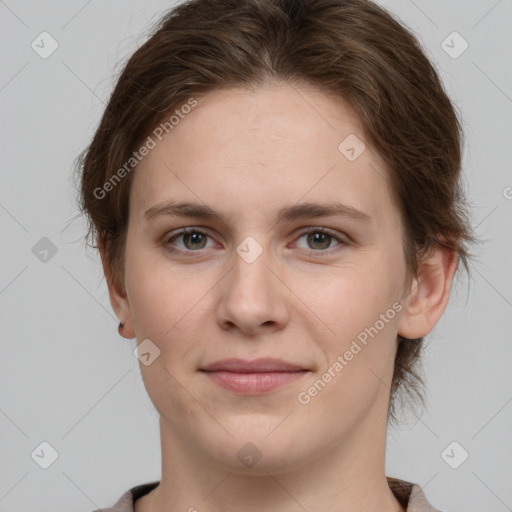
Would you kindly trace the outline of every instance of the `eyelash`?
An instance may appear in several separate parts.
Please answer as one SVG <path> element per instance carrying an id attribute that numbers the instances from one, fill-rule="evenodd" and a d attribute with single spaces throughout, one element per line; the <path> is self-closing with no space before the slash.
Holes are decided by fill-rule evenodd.
<path id="1" fill-rule="evenodd" d="M 316 256 L 322 256 L 320 255 L 330 254 L 338 248 L 339 249 L 349 244 L 348 240 L 340 236 L 338 236 L 329 231 L 324 228 L 317 228 L 313 227 L 300 233 L 298 237 L 299 239 L 306 235 L 313 233 L 319 233 L 327 235 L 339 243 L 337 246 L 323 250 L 303 249 L 301 250 L 312 253 Z M 211 238 L 208 233 L 197 228 L 184 228 L 167 239 L 164 243 L 168 252 L 172 253 L 179 252 L 186 254 L 191 253 L 199 253 L 203 250 L 192 251 L 194 250 L 185 250 L 171 247 L 171 243 L 185 234 L 192 234 L 197 233 Z M 319 254 L 314 254 L 315 253 L 321 253 Z"/>

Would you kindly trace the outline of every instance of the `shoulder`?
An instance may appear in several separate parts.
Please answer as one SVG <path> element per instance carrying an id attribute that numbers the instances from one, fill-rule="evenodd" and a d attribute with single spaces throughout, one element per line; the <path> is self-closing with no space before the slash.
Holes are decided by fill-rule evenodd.
<path id="1" fill-rule="evenodd" d="M 160 481 L 155 481 L 149 483 L 141 484 L 131 488 L 121 495 L 121 496 L 113 506 L 109 508 L 96 509 L 92 512 L 134 512 L 134 502 L 139 498 L 147 494 L 157 487 Z"/>
<path id="2" fill-rule="evenodd" d="M 395 478 L 387 477 L 389 487 L 395 495 L 400 503 L 405 508 L 406 512 L 443 512 L 435 508 L 429 503 L 420 485 L 410 482 Z"/>

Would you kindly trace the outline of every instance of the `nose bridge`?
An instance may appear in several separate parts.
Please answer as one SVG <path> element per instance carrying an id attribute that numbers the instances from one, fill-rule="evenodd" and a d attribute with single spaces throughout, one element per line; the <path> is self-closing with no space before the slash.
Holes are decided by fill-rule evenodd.
<path id="1" fill-rule="evenodd" d="M 249 236 L 238 245 L 233 260 L 233 266 L 226 283 L 218 312 L 220 322 L 234 324 L 243 330 L 253 332 L 263 325 L 271 323 L 275 326 L 280 325 L 285 321 L 287 309 L 282 288 L 283 284 L 273 275 L 279 271 L 272 268 L 275 261 L 267 244 L 263 246 L 253 237 Z"/>
<path id="2" fill-rule="evenodd" d="M 272 287 L 271 278 L 273 275 L 269 268 L 272 264 L 273 259 L 267 244 L 264 246 L 253 237 L 248 235 L 236 248 L 236 255 L 234 258 L 234 267 L 232 275 L 233 285 L 237 287 L 242 287 L 238 291 L 241 297 L 247 296 L 258 300 L 270 297 Z M 259 237 L 264 245 L 263 237 Z M 265 297 L 268 293 L 269 297 Z"/>

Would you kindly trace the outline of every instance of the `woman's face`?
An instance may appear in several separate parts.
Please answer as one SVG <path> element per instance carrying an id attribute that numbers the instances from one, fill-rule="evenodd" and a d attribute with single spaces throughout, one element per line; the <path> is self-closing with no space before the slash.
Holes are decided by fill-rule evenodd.
<path id="1" fill-rule="evenodd" d="M 331 451 L 385 428 L 406 275 L 400 216 L 390 194 L 382 161 L 368 146 L 363 149 L 364 135 L 357 117 L 346 103 L 310 88 L 273 85 L 254 90 L 234 89 L 206 96 L 160 140 L 133 172 L 125 268 L 126 301 L 119 315 L 144 346 L 146 354 L 141 369 L 145 387 L 161 418 L 162 435 L 217 463 L 245 471 L 261 457 L 252 470 L 293 467 Z M 209 364 L 228 359 L 250 361 L 262 358 L 280 359 L 303 371 L 267 372 L 267 376 L 250 372 L 204 371 Z M 336 206 L 338 211 L 320 215 L 321 210 Z M 195 206 L 178 208 L 184 202 Z M 179 234 L 184 227 L 192 233 Z"/>

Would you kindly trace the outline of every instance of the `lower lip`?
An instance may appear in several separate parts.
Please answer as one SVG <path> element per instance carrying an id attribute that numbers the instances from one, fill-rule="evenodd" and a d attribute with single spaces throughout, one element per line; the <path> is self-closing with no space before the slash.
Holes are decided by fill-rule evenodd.
<path id="1" fill-rule="evenodd" d="M 279 387 L 295 381 L 304 375 L 308 371 L 304 371 L 288 372 L 249 373 L 238 373 L 226 371 L 217 371 L 205 372 L 213 382 L 222 387 L 242 394 L 255 395 L 270 391 Z"/>

